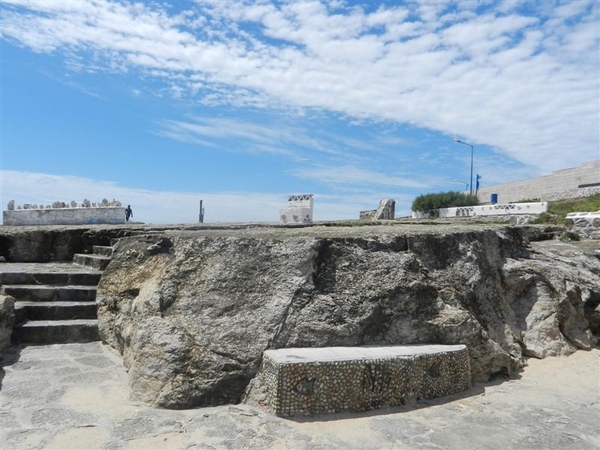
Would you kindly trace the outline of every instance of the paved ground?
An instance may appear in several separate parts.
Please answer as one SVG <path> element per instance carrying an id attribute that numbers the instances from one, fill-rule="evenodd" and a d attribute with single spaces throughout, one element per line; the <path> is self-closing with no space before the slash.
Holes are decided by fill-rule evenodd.
<path id="1" fill-rule="evenodd" d="M 298 420 L 279 419 L 245 405 L 236 405 L 181 411 L 157 410 L 128 402 L 127 376 L 119 357 L 98 343 L 43 346 L 12 347 L 2 362 L 0 400 L 1 448 L 6 450 L 27 449 L 187 449 L 362 449 L 461 449 L 550 449 L 597 450 L 600 446 L 600 349 L 577 353 L 567 358 L 548 358 L 542 361 L 534 360 L 517 378 L 493 384 L 477 385 L 466 393 L 432 401 L 360 415 L 336 415 Z"/>

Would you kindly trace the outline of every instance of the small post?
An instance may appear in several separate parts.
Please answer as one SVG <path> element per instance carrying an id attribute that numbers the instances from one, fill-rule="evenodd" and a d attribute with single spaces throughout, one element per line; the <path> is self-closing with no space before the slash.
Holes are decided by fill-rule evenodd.
<path id="1" fill-rule="evenodd" d="M 199 223 L 203 223 L 204 221 L 204 215 L 203 200 L 200 200 L 199 205 Z"/>

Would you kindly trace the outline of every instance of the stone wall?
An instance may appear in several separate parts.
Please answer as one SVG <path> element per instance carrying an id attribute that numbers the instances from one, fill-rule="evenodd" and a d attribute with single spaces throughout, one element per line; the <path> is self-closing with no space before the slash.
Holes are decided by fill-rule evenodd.
<path id="1" fill-rule="evenodd" d="M 595 212 L 579 212 L 566 214 L 565 222 L 565 226 L 569 228 L 571 232 L 573 232 L 584 238 L 593 239 L 600 239 L 600 211 Z"/>
<path id="2" fill-rule="evenodd" d="M 121 224 L 125 223 L 125 211 L 123 207 L 77 207 L 75 208 L 28 209 L 7 210 L 3 212 L 3 224 L 7 226 L 60 225 L 79 225 L 102 224 Z"/>
<path id="3" fill-rule="evenodd" d="M 268 350 L 264 352 L 261 369 L 245 402 L 262 406 L 278 416 L 317 415 L 345 412 L 362 412 L 387 406 L 399 406 L 416 399 L 431 399 L 463 391 L 471 388 L 471 377 L 468 351 L 464 345 L 427 345 L 421 346 L 341 347 Z"/>
<path id="4" fill-rule="evenodd" d="M 478 195 L 481 202 L 490 202 L 491 194 L 498 194 L 498 202 L 507 203 L 520 201 L 526 199 L 539 199 L 543 201 L 551 201 L 560 199 L 587 196 L 600 192 L 600 159 L 582 165 L 576 168 L 571 168 L 558 171 L 546 176 L 488 187 L 479 188 Z"/>

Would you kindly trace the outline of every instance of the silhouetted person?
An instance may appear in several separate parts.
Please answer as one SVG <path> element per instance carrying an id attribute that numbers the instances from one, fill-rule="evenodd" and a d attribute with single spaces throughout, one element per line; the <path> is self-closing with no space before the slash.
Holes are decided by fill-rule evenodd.
<path id="1" fill-rule="evenodd" d="M 133 212 L 130 205 L 129 204 L 125 210 L 126 218 L 126 222 L 128 222 L 130 218 L 133 218 Z"/>

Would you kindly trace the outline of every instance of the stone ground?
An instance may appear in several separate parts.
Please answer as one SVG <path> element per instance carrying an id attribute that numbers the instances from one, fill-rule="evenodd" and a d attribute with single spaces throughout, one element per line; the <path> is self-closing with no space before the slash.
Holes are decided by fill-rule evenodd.
<path id="1" fill-rule="evenodd" d="M 235 405 L 180 411 L 151 409 L 128 401 L 127 376 L 119 356 L 99 343 L 39 346 L 15 346 L 4 356 L 0 373 L 0 449 L 141 449 L 307 449 L 446 449 L 450 450 L 487 449 L 550 449 L 597 450 L 600 446 L 600 347 L 588 352 L 580 351 L 568 357 L 529 361 L 529 366 L 511 379 L 476 385 L 467 392 L 431 401 L 422 401 L 403 407 L 376 411 L 366 414 L 349 414 L 290 420 L 275 417 L 246 405 Z"/>

